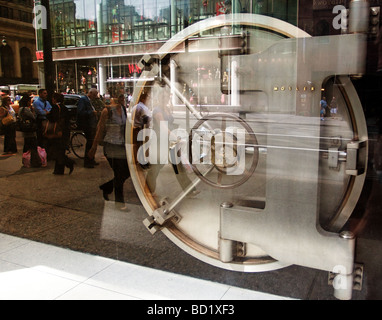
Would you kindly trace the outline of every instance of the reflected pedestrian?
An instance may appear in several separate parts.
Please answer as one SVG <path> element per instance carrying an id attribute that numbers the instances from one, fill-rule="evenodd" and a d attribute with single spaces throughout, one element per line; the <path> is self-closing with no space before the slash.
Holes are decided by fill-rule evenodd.
<path id="1" fill-rule="evenodd" d="M 114 178 L 106 183 L 100 186 L 105 200 L 109 200 L 108 196 L 114 191 L 116 206 L 123 210 L 126 210 L 124 196 L 124 182 L 130 177 L 130 173 L 126 157 L 125 142 L 125 133 L 127 118 L 125 106 L 112 98 L 111 105 L 102 111 L 100 120 L 97 127 L 97 131 L 93 145 L 88 154 L 89 158 L 94 158 L 97 148 L 99 143 L 103 140 L 103 146 L 104 154 L 108 161 L 114 173 Z"/>
<path id="2" fill-rule="evenodd" d="M 0 107 L 0 135 L 4 135 L 4 129 L 3 120 L 8 114 L 8 113 L 7 109 L 1 106 Z"/>
<path id="3" fill-rule="evenodd" d="M 149 100 L 150 96 L 149 96 L 148 92 L 143 92 L 140 96 L 138 105 L 134 106 L 131 112 L 132 116 L 133 128 L 133 143 L 134 155 L 136 160 L 140 165 L 144 169 L 149 169 L 150 165 L 147 160 L 146 155 L 142 153 L 138 153 L 140 149 L 144 142 L 138 140 L 138 136 L 140 131 L 146 129 L 144 128 L 149 128 L 151 120 L 151 113 L 149 109 L 146 104 Z"/>
<path id="4" fill-rule="evenodd" d="M 46 89 L 40 89 L 38 93 L 39 97 L 33 102 L 33 108 L 35 112 L 36 116 L 37 126 L 37 137 L 38 145 L 43 148 L 46 148 L 46 140 L 43 136 L 42 129 L 42 125 L 43 121 L 47 119 L 47 115 L 51 110 L 52 107 L 48 100 L 47 102 L 48 93 Z M 49 154 L 48 150 L 47 151 Z"/>
<path id="5" fill-rule="evenodd" d="M 8 118 L 4 118 L 3 122 L 4 144 L 4 151 L 3 155 L 8 155 L 17 153 L 16 134 L 16 113 L 11 104 L 12 104 L 11 98 L 8 96 L 2 97 L 2 108 L 6 109 Z"/>
<path id="6" fill-rule="evenodd" d="M 19 102 L 19 106 L 20 106 L 18 114 L 21 121 L 25 123 L 29 123 L 29 128 L 20 128 L 23 133 L 24 141 L 23 153 L 30 151 L 30 166 L 36 168 L 41 167 L 42 163 L 41 159 L 38 153 L 37 132 L 37 128 L 36 117 L 34 111 L 32 107 L 32 98 L 28 95 L 23 95 Z"/>
<path id="7" fill-rule="evenodd" d="M 86 96 L 81 97 L 78 102 L 77 109 L 77 124 L 78 128 L 83 130 L 87 141 L 85 148 L 84 163 L 84 168 L 94 168 L 97 163 L 94 158 L 90 159 L 88 156 L 89 150 L 92 148 L 97 128 L 98 119 L 97 116 L 97 111 L 93 105 L 92 101 L 94 101 L 98 96 L 98 90 L 94 88 L 91 88 Z"/>
<path id="8" fill-rule="evenodd" d="M 338 106 L 337 101 L 335 97 L 333 97 L 331 102 L 330 105 L 330 112 L 332 117 L 333 117 L 337 114 L 338 110 Z"/>
<path id="9" fill-rule="evenodd" d="M 51 112 L 46 116 L 50 122 L 56 123 L 62 133 L 62 136 L 51 139 L 49 139 L 49 144 L 55 159 L 55 168 L 53 174 L 58 175 L 64 175 L 65 166 L 70 169 L 69 174 L 73 173 L 74 167 L 74 161 L 68 157 L 65 153 L 69 138 L 70 133 L 69 124 L 69 116 L 68 111 L 64 104 L 64 96 L 58 93 L 54 93 L 52 99 L 53 106 Z"/>
<path id="10" fill-rule="evenodd" d="M 323 121 L 326 113 L 327 104 L 326 99 L 324 96 L 320 102 L 320 108 L 321 106 L 320 112 L 320 116 L 322 121 Z"/>

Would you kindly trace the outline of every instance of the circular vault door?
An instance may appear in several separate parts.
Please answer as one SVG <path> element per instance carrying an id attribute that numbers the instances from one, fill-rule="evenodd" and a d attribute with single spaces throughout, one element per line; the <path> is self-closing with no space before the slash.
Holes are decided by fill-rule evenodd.
<path id="1" fill-rule="evenodd" d="M 299 230 L 300 236 L 309 239 L 311 231 L 338 232 L 350 216 L 363 186 L 367 142 L 366 126 L 359 100 L 349 78 L 339 74 L 349 74 L 349 65 L 341 66 L 338 51 L 355 49 L 361 43 L 360 38 L 331 37 L 315 39 L 292 25 L 273 18 L 247 14 L 218 16 L 195 24 L 170 39 L 157 54 L 142 58 L 143 74 L 134 92 L 133 103 L 137 104 L 144 92 L 149 96 L 146 104 L 151 111 L 151 121 L 148 128 L 140 132 L 132 127 L 127 132 L 129 166 L 136 190 L 149 215 L 145 223 L 151 233 L 161 229 L 173 242 L 192 255 L 208 263 L 227 269 L 252 272 L 276 269 L 294 262 L 288 253 L 280 254 L 275 249 L 281 239 L 292 252 L 296 241 L 293 230 Z M 320 120 L 320 106 L 323 91 L 327 101 L 336 96 L 338 113 Z M 359 63 L 356 59 L 350 62 L 350 73 L 359 73 Z M 257 226 L 272 226 L 262 238 L 262 231 L 253 227 L 252 223 Z M 248 211 L 249 219 L 234 213 Z M 227 248 L 224 240 L 228 235 L 232 241 Z M 231 209 L 231 215 L 221 213 Z M 136 114 L 132 110 L 132 124 Z M 326 44 L 318 46 L 319 41 Z"/>

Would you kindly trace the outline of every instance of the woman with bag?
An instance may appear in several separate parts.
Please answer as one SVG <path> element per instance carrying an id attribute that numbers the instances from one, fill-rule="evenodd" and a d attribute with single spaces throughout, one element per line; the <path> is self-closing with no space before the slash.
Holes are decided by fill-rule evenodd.
<path id="1" fill-rule="evenodd" d="M 96 135 L 92 147 L 89 151 L 88 155 L 90 159 L 94 159 L 98 144 L 103 141 L 103 146 L 104 154 L 108 161 L 110 166 L 113 170 L 114 174 L 114 178 L 108 182 L 100 186 L 100 188 L 103 192 L 103 196 L 105 200 L 109 200 L 108 195 L 112 193 L 114 189 L 116 207 L 122 210 L 126 210 L 124 198 L 124 183 L 130 176 L 126 155 L 125 146 L 125 131 L 127 119 L 126 113 L 126 109 L 123 105 L 121 96 L 117 102 L 112 98 L 112 104 L 103 109 L 97 129 Z"/>
<path id="2" fill-rule="evenodd" d="M 11 99 L 8 95 L 2 98 L 2 105 L 7 111 L 7 116 L 2 119 L 3 130 L 4 134 L 4 151 L 3 155 L 7 155 L 17 153 L 16 134 L 16 113 L 11 105 Z"/>
<path id="3" fill-rule="evenodd" d="M 2 122 L 2 121 L 8 114 L 7 109 L 3 107 L 0 106 L 0 135 L 4 135 L 4 126 Z"/>
<path id="4" fill-rule="evenodd" d="M 63 175 L 66 167 L 70 169 L 69 174 L 73 173 L 74 167 L 74 161 L 66 156 L 66 148 L 70 134 L 69 121 L 69 117 L 67 109 L 64 104 L 64 96 L 58 93 L 54 93 L 52 99 L 52 103 L 53 103 L 51 111 L 47 116 L 47 118 L 51 124 L 53 124 L 56 129 L 54 134 L 47 136 L 48 140 L 48 144 L 50 147 L 50 154 L 55 160 L 55 168 L 53 174 L 59 175 Z"/>
<path id="5" fill-rule="evenodd" d="M 19 117 L 20 129 L 23 133 L 24 138 L 24 142 L 23 153 L 30 152 L 30 166 L 36 168 L 42 166 L 42 161 L 40 157 L 38 152 L 37 137 L 37 127 L 36 118 L 33 110 L 32 109 L 32 101 L 30 95 L 23 95 L 19 102 L 19 111 L 18 113 Z"/>

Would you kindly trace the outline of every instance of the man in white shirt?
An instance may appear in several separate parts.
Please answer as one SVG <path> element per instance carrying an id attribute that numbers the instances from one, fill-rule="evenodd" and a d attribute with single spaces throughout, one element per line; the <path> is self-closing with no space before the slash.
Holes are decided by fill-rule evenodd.
<path id="1" fill-rule="evenodd" d="M 43 138 L 42 131 L 42 122 L 46 119 L 46 115 L 51 111 L 52 107 L 49 102 L 48 100 L 47 102 L 48 93 L 46 89 L 40 89 L 38 93 L 39 97 L 33 102 L 33 107 L 36 115 L 37 127 L 37 140 L 38 146 L 45 147 L 45 139 Z"/>

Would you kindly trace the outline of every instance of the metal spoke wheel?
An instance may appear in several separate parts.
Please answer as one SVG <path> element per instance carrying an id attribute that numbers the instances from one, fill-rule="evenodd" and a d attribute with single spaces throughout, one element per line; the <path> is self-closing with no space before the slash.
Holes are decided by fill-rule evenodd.
<path id="1" fill-rule="evenodd" d="M 85 134 L 81 132 L 76 132 L 72 134 L 70 142 L 70 147 L 71 149 L 77 158 L 84 159 L 85 154 L 86 140 Z"/>
<path id="2" fill-rule="evenodd" d="M 189 141 L 189 153 L 190 163 L 195 174 L 205 183 L 213 187 L 225 189 L 238 187 L 246 182 L 252 175 L 255 171 L 258 163 L 259 156 L 258 143 L 255 135 L 250 126 L 238 116 L 229 114 L 214 114 L 203 118 L 196 123 L 190 132 Z M 206 164 L 210 164 L 217 172 L 216 181 L 209 180 L 212 172 Z M 231 181 L 227 182 L 223 182 L 224 177 L 229 177 Z M 220 127 L 213 129 L 207 129 L 219 124 L 220 121 Z M 232 127 L 227 127 L 227 122 L 233 122 Z M 204 171 L 209 171 L 208 175 L 203 174 Z M 207 150 L 207 154 L 203 154 L 203 150 Z M 197 158 L 193 156 L 196 152 Z M 249 161 L 245 158 L 249 156 Z"/>

